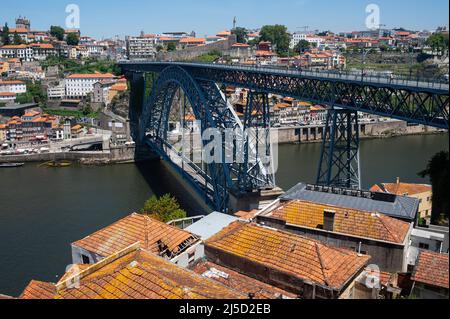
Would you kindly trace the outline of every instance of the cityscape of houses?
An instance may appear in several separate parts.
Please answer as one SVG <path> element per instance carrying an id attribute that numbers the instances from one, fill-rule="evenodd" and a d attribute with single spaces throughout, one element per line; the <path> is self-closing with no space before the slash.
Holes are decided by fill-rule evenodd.
<path id="1" fill-rule="evenodd" d="M 71 244 L 72 267 L 55 282 L 31 281 L 18 298 L 25 299 L 167 299 L 354 299 L 449 298 L 448 271 L 449 227 L 430 225 L 432 209 L 432 189 L 430 185 L 403 183 L 399 178 L 396 182 L 382 181 L 367 191 L 299 184 L 261 210 L 227 215 L 215 212 L 207 216 L 188 218 L 181 228 L 178 221 L 163 223 L 141 213 L 134 213 Z M 261 39 L 261 30 L 248 30 L 238 35 L 233 28 L 210 36 L 198 37 L 195 32 L 142 33 L 124 38 L 96 39 L 85 35 L 79 30 L 65 30 L 61 36 L 53 32 L 32 30 L 30 19 L 18 17 L 14 28 L 4 27 L 0 48 L 0 157 L 63 152 L 87 145 L 101 145 L 102 151 L 118 147 L 126 149 L 133 145 L 127 109 L 129 85 L 125 76 L 111 66 L 122 60 L 191 61 L 206 55 L 215 57 L 210 63 L 236 64 L 259 67 L 269 66 L 320 71 L 365 73 L 348 67 L 350 56 L 360 58 L 364 68 L 364 52 L 388 52 L 408 55 L 426 52 L 432 56 L 436 50 L 426 40 L 436 32 L 449 33 L 443 28 L 433 31 L 410 31 L 402 29 L 385 29 L 339 33 L 314 31 L 290 32 L 287 51 L 282 53 L 275 43 Z M 287 142 L 321 141 L 326 131 L 327 106 L 277 95 L 269 94 L 270 124 L 273 129 L 291 129 L 293 138 Z M 239 118 L 244 119 L 250 92 L 242 88 L 226 86 L 224 93 Z M 361 113 L 359 119 L 361 136 L 369 135 L 373 130 L 367 127 L 381 123 L 399 122 Z M 189 111 L 182 119 L 175 120 L 173 127 L 195 128 L 195 116 Z M 44 98 L 27 100 L 27 95 L 36 94 L 36 86 Z M 94 70 L 87 68 L 92 63 L 112 63 Z M 390 75 L 394 72 L 368 69 L 364 71 Z M 76 67 L 60 61 L 77 63 Z"/>

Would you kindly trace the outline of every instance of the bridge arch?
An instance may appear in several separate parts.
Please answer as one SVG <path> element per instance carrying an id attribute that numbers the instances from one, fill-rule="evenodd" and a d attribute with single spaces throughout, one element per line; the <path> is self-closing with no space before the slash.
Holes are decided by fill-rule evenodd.
<path id="1" fill-rule="evenodd" d="M 162 156 L 166 155 L 164 141 L 167 141 L 167 133 L 169 129 L 169 116 L 172 108 L 176 93 L 180 89 L 183 91 L 192 108 L 196 120 L 201 121 L 201 133 L 210 128 L 225 128 L 217 120 L 210 107 L 211 99 L 210 92 L 205 91 L 205 83 L 201 84 L 195 80 L 182 68 L 178 66 L 172 66 L 163 70 L 155 82 L 149 97 L 144 103 L 140 122 L 139 133 L 141 141 L 148 144 Z M 222 163 L 215 163 L 207 164 L 208 170 L 208 176 L 203 176 L 207 185 L 203 190 L 206 196 L 208 184 L 213 188 L 213 194 L 209 199 L 214 208 L 222 211 L 227 207 L 229 198 L 229 189 L 233 187 L 229 165 L 225 163 L 225 158 Z M 207 142 L 202 140 L 202 148 Z"/>

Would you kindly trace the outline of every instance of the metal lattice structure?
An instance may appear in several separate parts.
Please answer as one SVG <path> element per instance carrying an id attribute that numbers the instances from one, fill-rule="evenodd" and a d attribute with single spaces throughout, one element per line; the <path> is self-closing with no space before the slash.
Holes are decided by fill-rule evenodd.
<path id="1" fill-rule="evenodd" d="M 357 112 L 343 109 L 337 109 L 333 108 L 328 111 L 326 129 L 324 136 L 318 176 L 317 185 L 330 186 L 330 185 L 343 188 L 352 189 L 361 189 L 359 147 L 359 133 L 358 116 Z"/>
<path id="2" fill-rule="evenodd" d="M 158 154 L 169 161 L 174 161 L 170 154 L 176 152 L 168 142 L 169 116 L 177 92 L 181 89 L 187 98 L 197 120 L 201 122 L 201 135 L 208 129 L 219 129 L 223 140 L 227 131 L 237 132 L 238 137 L 245 138 L 243 128 L 253 126 L 250 122 L 243 125 L 215 82 L 194 80 L 185 70 L 177 66 L 173 66 L 164 70 L 153 84 L 151 95 L 147 98 L 143 97 L 142 92 L 145 85 L 144 76 L 135 73 L 129 76 L 132 80 L 132 86 L 137 84 L 138 88 L 132 87 L 131 104 L 142 102 L 143 106 L 140 111 L 132 105 L 130 109 L 130 119 L 137 122 L 132 127 L 137 140 L 148 145 Z M 255 155 L 249 151 L 244 165 L 228 159 L 223 156 L 222 161 L 208 164 L 203 168 L 189 160 L 179 151 L 177 155 L 183 159 L 183 165 L 175 165 L 177 169 L 188 169 L 192 174 L 184 174 L 204 198 L 206 202 L 219 211 L 227 211 L 230 192 L 240 194 L 263 188 L 274 188 L 274 176 L 263 170 L 259 169 L 259 162 L 255 161 Z M 221 154 L 228 154 L 230 145 L 221 142 L 223 148 Z M 231 156 L 236 159 L 239 149 L 232 148 Z M 249 138 L 246 145 L 252 150 L 251 146 L 254 141 Z M 271 139 L 264 139 L 269 143 Z M 268 113 L 265 113 L 266 122 Z M 202 141 L 204 147 L 207 143 Z M 259 107 L 255 102 L 255 108 Z M 251 165 L 252 169 L 247 169 Z"/>
<path id="3" fill-rule="evenodd" d="M 201 122 L 202 132 L 209 128 L 234 129 L 238 132 L 236 138 L 244 140 L 246 147 L 244 152 L 234 152 L 232 156 L 244 156 L 244 163 L 222 161 L 203 169 L 187 161 L 187 165 L 200 177 L 191 182 L 204 196 L 206 201 L 217 210 L 226 211 L 230 193 L 244 193 L 275 186 L 275 180 L 269 164 L 263 162 L 258 151 L 259 144 L 265 145 L 266 156 L 271 157 L 268 94 L 276 94 L 333 107 L 328 117 L 318 178 L 320 184 L 331 186 L 360 187 L 360 180 L 358 163 L 359 133 L 353 129 L 357 122 L 357 111 L 448 130 L 449 99 L 448 84 L 428 82 L 418 80 L 377 78 L 327 72 L 293 71 L 277 69 L 194 63 L 144 62 L 122 62 L 121 67 L 131 82 L 130 117 L 133 136 L 138 143 L 143 142 L 170 162 L 170 147 L 167 143 L 168 118 L 176 92 L 181 89 L 189 101 L 197 120 Z M 250 93 L 243 123 L 241 122 L 217 85 L 228 85 L 249 89 Z M 158 74 L 157 80 L 153 77 L 150 97 L 145 96 L 146 79 L 144 73 Z M 254 134 L 244 133 L 250 128 L 261 128 Z M 224 143 L 224 155 L 230 146 Z"/>

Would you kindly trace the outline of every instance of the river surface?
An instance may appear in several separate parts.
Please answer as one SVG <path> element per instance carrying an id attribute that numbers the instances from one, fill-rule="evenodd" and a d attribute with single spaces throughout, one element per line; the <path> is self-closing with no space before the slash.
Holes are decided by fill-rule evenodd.
<path id="1" fill-rule="evenodd" d="M 28 164 L 22 168 L 0 169 L 0 293 L 18 296 L 31 279 L 54 282 L 64 273 L 66 267 L 71 261 L 70 243 L 82 238 L 99 229 L 141 208 L 145 200 L 154 194 L 159 195 L 166 193 L 173 193 L 190 215 L 197 215 L 201 213 L 189 194 L 180 187 L 163 164 L 156 162 L 138 166 L 133 164 L 98 167 L 75 166 L 62 169 L 39 168 L 36 164 Z M 428 182 L 416 174 L 423 169 L 432 155 L 443 150 L 448 150 L 448 135 L 429 135 L 400 137 L 380 140 L 363 140 L 361 146 L 362 178 L 363 186 L 367 188 L 378 182 L 392 182 L 398 177 L 407 182 Z M 300 181 L 311 183 L 315 182 L 321 144 L 305 144 L 303 145 L 283 145 L 279 147 L 279 166 L 276 183 L 286 191 Z"/>

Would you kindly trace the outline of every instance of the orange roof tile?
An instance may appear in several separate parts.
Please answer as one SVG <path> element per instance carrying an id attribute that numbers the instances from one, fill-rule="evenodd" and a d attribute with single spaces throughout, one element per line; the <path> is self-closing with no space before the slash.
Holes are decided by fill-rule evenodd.
<path id="1" fill-rule="evenodd" d="M 303 227 L 317 229 L 322 229 L 324 222 L 324 211 L 326 210 L 335 212 L 334 228 L 333 232 L 340 233 L 352 236 L 360 237 L 400 244 L 404 242 L 410 228 L 410 224 L 385 215 L 375 213 L 320 204 L 304 201 L 297 200 L 283 204 L 267 215 L 284 221 L 288 224 Z"/>
<path id="2" fill-rule="evenodd" d="M 205 247 L 210 247 L 241 258 L 281 272 L 305 281 L 311 281 L 318 285 L 327 286 L 333 289 L 340 289 L 364 267 L 371 257 L 366 255 L 359 255 L 349 250 L 329 247 L 320 242 L 285 232 L 261 227 L 253 223 L 245 223 L 236 221 L 205 242 Z"/>
<path id="3" fill-rule="evenodd" d="M 205 43 L 206 39 L 207 38 L 201 38 L 189 37 L 185 37 L 180 40 L 180 43 Z"/>
<path id="4" fill-rule="evenodd" d="M 296 295 L 286 291 L 267 284 L 232 270 L 213 263 L 208 261 L 201 261 L 193 266 L 192 270 L 198 274 L 218 282 L 226 286 L 247 296 L 251 294 L 253 295 L 255 299 L 276 299 L 283 297 L 294 299 L 298 297 Z"/>
<path id="5" fill-rule="evenodd" d="M 244 219 L 249 220 L 255 217 L 259 210 L 254 209 L 256 210 L 248 211 L 239 211 L 233 215 L 236 215 L 234 216 Z"/>
<path id="6" fill-rule="evenodd" d="M 199 240 L 196 236 L 188 232 L 153 219 L 145 215 L 134 213 L 99 231 L 85 238 L 75 242 L 73 245 L 83 248 L 89 251 L 105 257 L 114 253 L 136 242 L 141 242 L 143 248 L 155 254 L 161 254 L 158 244 L 160 240 L 167 248 L 167 253 L 171 258 L 182 252 L 184 245 L 188 245 L 194 243 Z"/>
<path id="7" fill-rule="evenodd" d="M 32 280 L 22 293 L 20 297 L 22 299 L 53 299 L 56 294 L 56 288 L 54 284 Z"/>
<path id="8" fill-rule="evenodd" d="M 45 284 L 46 291 L 41 293 L 29 292 L 35 289 L 37 283 L 33 282 L 24 290 L 23 297 L 42 299 L 241 299 L 246 297 L 221 284 L 175 265 L 144 250 L 129 247 L 121 252 L 68 277 L 56 284 Z M 79 277 L 76 285 L 71 285 L 72 279 Z"/>
<path id="9" fill-rule="evenodd" d="M 25 84 L 25 82 L 17 80 L 4 81 L 0 80 L 0 85 L 14 85 Z"/>
<path id="10" fill-rule="evenodd" d="M 384 183 L 377 185 L 372 186 L 371 191 L 374 192 L 382 192 L 387 193 L 394 194 L 398 196 L 409 196 L 433 191 L 431 185 L 424 184 L 420 184 L 404 183 L 399 182 L 397 183 Z"/>
<path id="11" fill-rule="evenodd" d="M 433 286 L 445 288 L 449 288 L 449 254 L 439 254 L 434 252 L 428 251 L 421 251 L 415 268 L 411 278 L 411 280 Z"/>
<path id="12" fill-rule="evenodd" d="M 1 46 L 0 49 L 24 49 L 29 47 L 26 45 L 3 45 L 5 46 Z"/>
<path id="13" fill-rule="evenodd" d="M 0 96 L 5 97 L 15 97 L 16 95 L 16 93 L 8 92 L 0 92 Z"/>
<path id="14" fill-rule="evenodd" d="M 67 78 L 70 79 L 110 79 L 116 77 L 112 74 L 106 73 L 107 74 L 96 73 L 94 74 L 73 74 L 68 76 Z"/>

